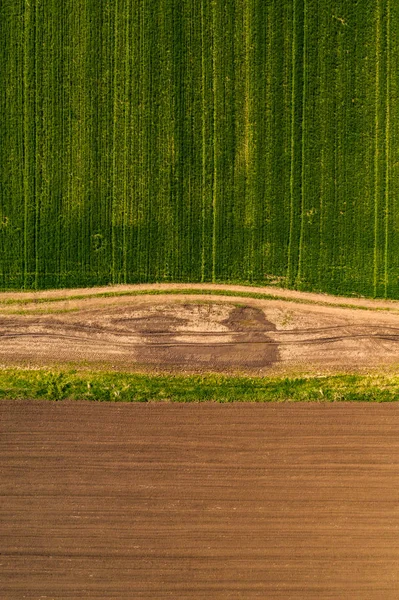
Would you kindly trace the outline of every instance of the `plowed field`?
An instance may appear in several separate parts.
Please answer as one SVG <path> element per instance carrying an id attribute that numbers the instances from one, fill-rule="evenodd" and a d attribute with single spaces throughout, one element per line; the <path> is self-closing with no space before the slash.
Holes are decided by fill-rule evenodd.
<path id="1" fill-rule="evenodd" d="M 62 403 L 5 401 L 0 404 L 0 587 L 2 600 L 43 599 L 62 600 L 88 598 L 92 600 L 237 599 L 397 600 L 399 594 L 398 575 L 399 553 L 399 407 L 395 404 L 199 405 Z"/>

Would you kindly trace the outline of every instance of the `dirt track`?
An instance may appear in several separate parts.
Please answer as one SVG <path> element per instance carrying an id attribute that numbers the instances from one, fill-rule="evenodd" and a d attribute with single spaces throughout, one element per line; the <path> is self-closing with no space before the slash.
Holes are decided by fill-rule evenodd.
<path id="1" fill-rule="evenodd" d="M 346 308 L 332 304 L 349 300 L 314 294 L 304 294 L 271 288 L 274 293 L 284 293 L 288 300 L 276 299 L 233 298 L 228 296 L 195 295 L 191 294 L 72 299 L 41 304 L 2 305 L 0 311 L 0 366 L 33 366 L 60 365 L 133 371 L 204 372 L 211 371 L 258 374 L 257 375 L 343 372 L 396 370 L 399 364 L 399 302 L 363 300 L 350 300 L 358 306 L 368 307 L 370 311 Z M 153 289 L 188 288 L 183 285 L 123 286 L 90 290 L 75 290 L 29 294 L 23 297 L 43 298 L 87 295 L 97 292 Z M 211 288 L 250 292 L 262 289 L 239 286 L 205 286 Z M 315 304 L 300 304 L 310 296 Z M 1 294 L 0 299 L 7 298 L 11 295 Z M 25 314 L 17 314 L 15 310 L 22 310 Z"/>
<path id="2" fill-rule="evenodd" d="M 131 405 L 2 401 L 0 405 L 0 587 L 2 600 L 40 599 L 175 600 L 269 599 L 302 600 L 396 600 L 399 596 L 399 405 L 342 404 L 262 405 Z"/>
<path id="3" fill-rule="evenodd" d="M 153 284 L 126 284 L 87 288 L 63 289 L 36 291 L 38 292 L 22 291 L 0 292 L 0 300 L 9 298 L 22 300 L 36 298 L 57 299 L 69 296 L 90 296 L 103 293 L 154 290 L 162 291 L 173 290 L 207 289 L 212 290 L 239 292 L 251 292 L 268 294 L 293 300 L 304 300 L 314 302 L 326 302 L 330 304 L 359 306 L 369 308 L 381 308 L 399 312 L 399 300 L 380 300 L 364 298 L 331 296 L 323 293 L 302 292 L 274 286 L 258 286 L 203 283 L 155 283 Z"/>

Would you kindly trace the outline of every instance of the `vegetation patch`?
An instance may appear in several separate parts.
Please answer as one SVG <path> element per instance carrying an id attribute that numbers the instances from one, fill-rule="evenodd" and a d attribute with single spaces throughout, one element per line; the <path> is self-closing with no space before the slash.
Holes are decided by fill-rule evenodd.
<path id="1" fill-rule="evenodd" d="M 153 0 L 149 1 L 5 0 L 0 3 L 0 59 L 2 79 L 0 138 L 0 289 L 41 289 L 146 282 L 234 282 L 267 284 L 339 294 L 399 298 L 399 231 L 398 220 L 399 176 L 397 142 L 399 135 L 399 3 L 392 0 L 317 0 Z"/>
<path id="2" fill-rule="evenodd" d="M 0 371 L 0 399 L 45 399 L 59 401 L 66 399 L 117 402 L 216 402 L 220 403 L 239 402 L 295 402 L 302 401 L 325 402 L 355 401 L 378 402 L 390 402 L 399 400 L 399 377 L 350 375 L 336 375 L 332 376 L 291 378 L 232 377 L 220 375 L 197 375 L 187 376 L 153 375 L 82 371 L 4 369 Z"/>

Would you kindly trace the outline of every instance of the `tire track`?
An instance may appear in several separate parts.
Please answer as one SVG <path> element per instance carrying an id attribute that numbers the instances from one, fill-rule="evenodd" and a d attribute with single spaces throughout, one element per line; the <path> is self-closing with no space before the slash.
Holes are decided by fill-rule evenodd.
<path id="1" fill-rule="evenodd" d="M 376 340 L 395 341 L 399 340 L 399 334 L 395 335 L 370 335 L 364 334 L 335 336 L 313 339 L 297 340 L 281 342 L 275 339 L 259 340 L 254 339 L 244 340 L 237 340 L 229 342 L 214 342 L 210 344 L 199 342 L 152 343 L 143 341 L 137 342 L 128 342 L 124 343 L 111 340 L 105 340 L 81 337 L 64 334 L 36 333 L 28 333 L 0 334 L 0 338 L 4 339 L 31 338 L 42 338 L 45 340 L 50 338 L 63 339 L 68 339 L 81 342 L 89 342 L 92 344 L 111 344 L 121 347 L 160 347 L 164 348 L 173 347 L 187 347 L 206 346 L 213 347 L 224 346 L 251 345 L 255 344 L 260 345 L 274 345 L 285 346 L 290 345 L 301 346 L 301 345 L 334 343 L 338 341 L 359 339 L 372 340 Z M 180 336 L 189 335 L 180 332 Z M 175 333 L 173 337 L 177 337 Z M 215 336 L 219 334 L 211 334 Z"/>

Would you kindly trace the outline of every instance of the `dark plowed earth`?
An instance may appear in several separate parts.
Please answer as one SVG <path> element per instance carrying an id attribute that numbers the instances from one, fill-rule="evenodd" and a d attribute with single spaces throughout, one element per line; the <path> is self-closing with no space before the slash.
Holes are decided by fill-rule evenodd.
<path id="1" fill-rule="evenodd" d="M 54 600 L 102 599 L 123 600 L 245 599 L 396 600 L 399 596 L 399 405 L 342 404 L 260 405 L 99 404 L 1 401 L 0 408 L 0 480 L 1 484 L 0 531 L 0 596 L 2 600 L 50 598 Z"/>

